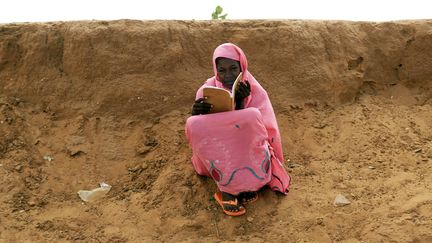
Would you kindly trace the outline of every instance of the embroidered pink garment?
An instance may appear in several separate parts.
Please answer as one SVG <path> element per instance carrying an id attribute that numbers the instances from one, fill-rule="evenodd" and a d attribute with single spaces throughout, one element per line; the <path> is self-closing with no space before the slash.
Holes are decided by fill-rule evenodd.
<path id="1" fill-rule="evenodd" d="M 188 119 L 186 132 L 193 151 L 193 164 L 198 174 L 212 177 L 216 182 L 220 190 L 232 194 L 237 194 L 244 191 L 256 191 L 270 182 L 271 176 L 271 157 L 269 147 L 267 141 L 267 132 L 263 124 L 261 115 L 258 109 L 254 108 L 248 108 L 232 112 L 217 113 L 199 116 L 193 116 Z"/>
<path id="2" fill-rule="evenodd" d="M 290 178 L 282 165 L 283 157 L 280 134 L 273 108 L 266 92 L 262 87 L 248 71 L 246 56 L 240 48 L 230 43 L 225 43 L 216 48 L 213 57 L 213 67 L 215 76 L 207 80 L 203 86 L 198 89 L 195 99 L 202 98 L 204 86 L 213 86 L 224 88 L 223 84 L 218 80 L 216 66 L 216 58 L 224 57 L 239 61 L 243 74 L 243 81 L 248 80 L 251 86 L 251 95 L 245 99 L 245 108 L 254 108 L 214 114 L 195 116 L 189 118 L 186 125 L 186 133 L 193 152 L 192 161 L 198 174 L 213 177 L 221 190 L 233 194 L 237 194 L 242 191 L 255 191 L 267 183 L 272 189 L 287 193 L 289 188 Z M 210 138 L 216 139 L 219 147 L 210 142 Z M 245 141 L 255 141 L 255 143 L 245 143 L 249 146 L 244 147 Z M 267 159 L 270 162 L 268 168 L 265 164 Z M 240 129 L 235 126 L 243 124 Z M 217 160 L 215 154 L 220 154 Z"/>

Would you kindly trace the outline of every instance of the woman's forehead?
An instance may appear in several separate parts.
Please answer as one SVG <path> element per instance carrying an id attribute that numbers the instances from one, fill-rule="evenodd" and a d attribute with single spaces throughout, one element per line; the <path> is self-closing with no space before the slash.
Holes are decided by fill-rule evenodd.
<path id="1" fill-rule="evenodd" d="M 222 57 L 220 57 L 216 59 L 216 65 L 219 66 L 224 66 L 239 65 L 239 62 L 236 60 L 235 60 L 228 58 Z"/>

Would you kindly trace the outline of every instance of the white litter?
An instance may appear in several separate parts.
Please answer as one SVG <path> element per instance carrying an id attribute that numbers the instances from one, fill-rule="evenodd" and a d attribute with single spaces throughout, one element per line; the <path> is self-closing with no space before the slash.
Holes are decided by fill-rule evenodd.
<path id="1" fill-rule="evenodd" d="M 335 199 L 334 201 L 334 205 L 337 206 L 342 206 L 349 205 L 351 202 L 344 196 L 340 194 L 338 194 Z"/>
<path id="2" fill-rule="evenodd" d="M 102 182 L 101 184 L 100 182 L 100 187 L 92 190 L 79 190 L 78 193 L 79 197 L 84 201 L 86 202 L 90 202 L 95 201 L 101 198 L 109 192 L 112 186 L 104 182 Z"/>

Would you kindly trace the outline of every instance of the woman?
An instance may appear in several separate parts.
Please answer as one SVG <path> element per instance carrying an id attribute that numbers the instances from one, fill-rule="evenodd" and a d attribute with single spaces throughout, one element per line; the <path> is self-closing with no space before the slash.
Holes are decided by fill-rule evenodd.
<path id="1" fill-rule="evenodd" d="M 272 189 L 287 194 L 290 182 L 290 177 L 282 166 L 283 158 L 280 134 L 273 108 L 266 92 L 249 72 L 246 56 L 240 48 L 230 43 L 225 43 L 216 48 L 213 55 L 213 67 L 215 76 L 209 79 L 198 89 L 195 102 L 192 108 L 192 116 L 186 122 L 186 134 L 193 151 L 192 162 L 197 173 L 204 176 L 213 177 L 220 191 L 215 193 L 215 198 L 221 206 L 226 214 L 233 216 L 243 215 L 247 210 L 241 205 L 258 200 L 257 190 L 266 185 Z M 206 97 L 203 97 L 203 87 L 212 86 L 226 89 L 230 91 L 235 80 L 242 71 L 242 81 L 235 94 L 235 111 L 209 114 L 213 105 L 206 103 Z"/>

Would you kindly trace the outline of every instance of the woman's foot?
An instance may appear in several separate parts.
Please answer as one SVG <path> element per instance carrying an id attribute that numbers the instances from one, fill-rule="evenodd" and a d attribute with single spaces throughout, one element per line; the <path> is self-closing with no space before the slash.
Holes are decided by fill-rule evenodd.
<path id="1" fill-rule="evenodd" d="M 241 203 L 244 204 L 255 202 L 257 199 L 258 201 L 258 196 L 257 192 L 241 192 L 238 197 Z"/>
<path id="2" fill-rule="evenodd" d="M 223 209 L 223 210 L 227 215 L 234 216 L 238 216 L 242 215 L 246 213 L 246 209 L 241 205 L 236 197 L 230 194 L 223 192 L 216 192 L 214 196 L 216 200 L 220 205 Z"/>
<path id="3" fill-rule="evenodd" d="M 223 209 L 232 212 L 239 212 L 242 207 L 235 196 L 228 193 L 222 192 L 222 201 L 226 202 L 227 201 L 232 201 L 237 202 L 237 205 L 231 204 L 224 204 Z"/>

